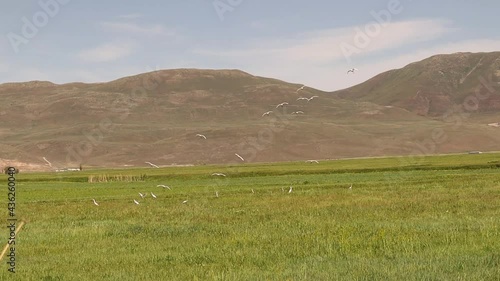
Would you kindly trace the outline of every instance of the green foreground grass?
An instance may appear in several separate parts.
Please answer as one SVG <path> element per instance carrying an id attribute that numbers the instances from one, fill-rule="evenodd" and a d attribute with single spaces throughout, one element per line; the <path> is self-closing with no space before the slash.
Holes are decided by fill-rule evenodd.
<path id="1" fill-rule="evenodd" d="M 204 166 L 154 169 L 96 170 L 71 173 L 17 174 L 17 217 L 28 221 L 17 237 L 16 252 L 16 274 L 10 274 L 4 257 L 0 270 L 0 280 L 500 280 L 500 176 L 498 166 L 500 154 L 484 154 L 413 158 L 395 158 L 331 161 L 318 164 L 288 163 L 229 166 Z M 135 182 L 115 181 L 96 183 L 87 183 L 88 176 L 145 176 L 145 180 Z M 138 192 L 156 194 L 158 198 L 140 198 Z M 213 172 L 224 172 L 227 177 L 212 177 Z M 2 196 L 1 204 L 7 213 L 6 196 Z M 168 184 L 173 190 L 162 189 L 156 184 Z M 99 207 L 92 204 L 92 197 L 100 203 Z M 5 176 L 0 183 L 7 186 Z M 8 237 L 5 227 L 2 236 Z M 141 205 L 133 204 L 135 198 Z"/>

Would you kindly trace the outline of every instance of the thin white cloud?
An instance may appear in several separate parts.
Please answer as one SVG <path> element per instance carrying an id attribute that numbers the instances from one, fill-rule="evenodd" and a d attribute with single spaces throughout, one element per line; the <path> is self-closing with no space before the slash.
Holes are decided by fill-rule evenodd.
<path id="1" fill-rule="evenodd" d="M 410 50 L 397 56 L 374 56 L 370 57 L 369 61 L 355 66 L 360 70 L 354 75 L 346 75 L 346 64 L 336 64 L 314 65 L 299 64 L 294 66 L 287 64 L 276 65 L 270 63 L 268 68 L 257 66 L 252 69 L 254 74 L 268 76 L 298 83 L 303 83 L 322 90 L 331 91 L 347 88 L 361 83 L 381 73 L 394 69 L 402 68 L 408 64 L 422 60 L 438 54 L 450 54 L 460 52 L 489 52 L 500 51 L 500 39 L 480 39 L 472 40 L 456 41 L 438 44 L 427 48 L 415 50 Z"/>
<path id="2" fill-rule="evenodd" d="M 78 54 L 78 58 L 84 61 L 89 62 L 107 62 L 117 60 L 121 58 L 125 57 L 129 55 L 133 52 L 133 47 L 131 44 L 121 43 L 122 44 L 114 43 L 109 43 L 97 47 L 82 51 Z"/>
<path id="3" fill-rule="evenodd" d="M 351 34 L 348 40 L 339 44 L 339 49 L 338 56 L 345 56 L 345 49 L 343 52 L 342 47 L 349 46 L 353 46 L 356 53 L 352 55 L 353 59 L 384 51 L 397 49 L 401 47 L 423 42 L 431 41 L 440 38 L 449 33 L 456 31 L 457 29 L 452 27 L 452 22 L 447 20 L 435 19 L 417 19 L 419 20 L 404 21 L 391 23 L 384 27 L 380 26 L 379 32 L 372 36 L 366 36 L 368 39 L 366 44 L 359 44 L 359 38 L 362 38 L 362 33 L 369 35 L 368 31 L 372 25 L 368 24 L 362 27 L 357 27 Z"/>
<path id="4" fill-rule="evenodd" d="M 365 26 L 355 26 L 321 30 L 299 34 L 293 37 L 281 38 L 262 38 L 248 42 L 243 42 L 244 48 L 217 46 L 207 49 L 196 49 L 192 51 L 198 55 L 222 65 L 235 65 L 256 75 L 267 76 L 299 83 L 306 83 L 317 88 L 330 91 L 347 87 L 362 82 L 370 77 L 357 74 L 346 78 L 345 71 L 352 66 L 346 58 L 340 47 L 343 44 L 350 44 L 360 51 L 352 55 L 351 59 L 369 59 L 380 54 L 387 55 L 387 51 L 399 50 L 403 47 L 410 50 L 415 44 L 424 42 L 428 44 L 449 33 L 455 31 L 450 22 L 442 19 L 418 19 L 407 21 L 393 22 L 383 26 L 376 33 L 370 33 L 368 44 L 361 45 L 356 43 L 361 31 L 365 30 Z M 368 65 L 370 75 L 376 72 L 388 70 L 383 67 L 371 69 Z"/>
<path id="5" fill-rule="evenodd" d="M 145 35 L 151 36 L 152 35 L 168 35 L 170 36 L 175 34 L 173 30 L 169 30 L 162 25 L 158 24 L 141 26 L 141 25 L 135 23 L 125 22 L 103 22 L 99 24 L 104 30 L 112 32 L 121 33 Z"/>
<path id="6" fill-rule="evenodd" d="M 248 43 L 255 47 L 236 49 L 230 49 L 218 48 L 213 50 L 199 49 L 193 50 L 197 54 L 210 56 L 231 57 L 238 59 L 248 58 L 253 60 L 257 57 L 266 57 L 265 61 L 274 60 L 316 63 L 323 63 L 340 60 L 346 60 L 345 52 L 342 51 L 341 46 L 352 46 L 355 53 L 350 57 L 359 57 L 412 44 L 433 40 L 455 29 L 449 27 L 450 22 L 443 20 L 420 19 L 416 20 L 390 23 L 386 26 L 381 26 L 376 36 L 367 36 L 366 44 L 359 44 L 357 38 L 361 37 L 359 30 L 363 31 L 366 28 L 362 26 L 328 29 L 304 33 L 292 38 L 281 38 L 277 39 L 263 38 L 255 42 Z"/>

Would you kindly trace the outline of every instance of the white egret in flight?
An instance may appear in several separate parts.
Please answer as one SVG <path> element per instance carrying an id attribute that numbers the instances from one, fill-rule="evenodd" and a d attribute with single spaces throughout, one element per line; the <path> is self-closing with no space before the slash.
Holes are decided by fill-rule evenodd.
<path id="1" fill-rule="evenodd" d="M 150 162 L 144 162 L 146 163 L 152 166 L 153 167 L 158 168 L 160 167 Z"/>
<path id="2" fill-rule="evenodd" d="M 241 161 L 245 161 L 243 157 L 236 153 L 235 154 Z"/>

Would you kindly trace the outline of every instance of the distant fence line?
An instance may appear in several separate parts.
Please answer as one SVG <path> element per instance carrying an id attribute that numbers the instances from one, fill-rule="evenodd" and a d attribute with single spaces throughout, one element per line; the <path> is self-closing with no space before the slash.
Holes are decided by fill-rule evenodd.
<path id="1" fill-rule="evenodd" d="M 125 175 L 120 175 L 122 174 L 118 175 L 112 175 L 114 176 L 106 175 L 89 175 L 88 178 L 88 182 L 90 183 L 111 182 L 134 182 L 145 181 L 147 177 L 147 175 L 143 174 L 139 176 Z"/>

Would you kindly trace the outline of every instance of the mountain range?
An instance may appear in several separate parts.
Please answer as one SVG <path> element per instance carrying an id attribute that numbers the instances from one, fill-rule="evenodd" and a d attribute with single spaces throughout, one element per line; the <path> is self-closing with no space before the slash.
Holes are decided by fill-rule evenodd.
<path id="1" fill-rule="evenodd" d="M 145 161 L 161 166 L 172 165 L 235 164 L 244 162 L 235 154 L 242 156 L 248 162 L 297 161 L 397 155 L 420 155 L 499 150 L 500 128 L 494 125 L 500 122 L 500 52 L 489 53 L 460 53 L 434 56 L 407 66 L 382 73 L 354 87 L 333 92 L 326 92 L 300 84 L 257 76 L 238 70 L 183 69 L 161 70 L 123 78 L 105 83 L 80 83 L 56 84 L 46 81 L 36 81 L 0 84 L 0 96 L 3 101 L 0 105 L 0 165 L 15 165 L 23 170 L 52 170 L 73 167 L 111 167 L 148 166 Z"/>

